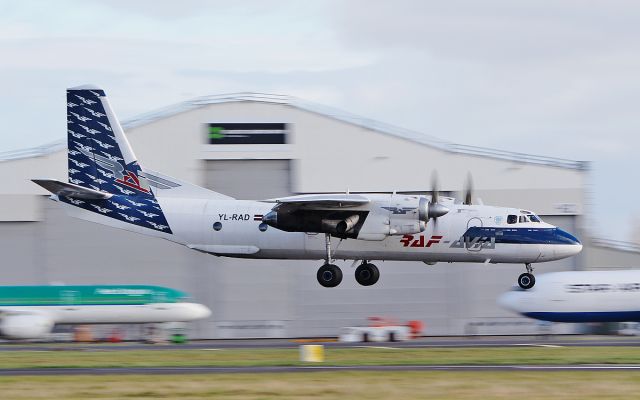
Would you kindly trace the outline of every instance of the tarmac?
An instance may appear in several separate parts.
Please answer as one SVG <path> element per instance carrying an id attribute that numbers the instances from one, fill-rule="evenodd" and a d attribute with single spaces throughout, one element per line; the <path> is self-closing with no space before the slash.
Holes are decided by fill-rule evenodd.
<path id="1" fill-rule="evenodd" d="M 229 349 L 282 348 L 294 348 L 304 344 L 321 344 L 328 348 L 372 347 L 399 348 L 466 348 L 489 347 L 524 346 L 544 347 L 601 346 L 640 346 L 640 337 L 564 335 L 560 336 L 499 336 L 443 337 L 426 337 L 409 341 L 393 342 L 341 343 L 334 338 L 276 339 L 239 339 L 217 340 L 203 340 L 180 344 L 152 344 L 136 342 L 110 343 L 35 343 L 4 342 L 0 344 L 0 353 L 4 351 L 53 351 L 76 350 L 97 351 L 150 350 Z"/>
<path id="2" fill-rule="evenodd" d="M 328 348 L 358 348 L 362 347 L 387 348 L 472 348 L 495 347 L 561 347 L 584 346 L 640 346 L 640 338 L 635 337 L 570 335 L 572 336 L 530 336 L 428 337 L 402 342 L 340 343 L 331 338 L 325 339 L 275 339 L 211 340 L 195 341 L 183 344 L 170 344 L 158 345 L 142 343 L 98 344 L 68 343 L 23 343 L 7 342 L 0 344 L 0 352 L 25 351 L 47 352 L 52 351 L 109 351 L 142 350 L 199 350 L 277 348 L 294 348 L 303 344 L 322 344 Z M 531 371 L 585 371 L 640 370 L 640 364 L 614 364 L 528 365 L 515 364 L 511 365 L 395 365 L 341 366 L 319 365 L 288 366 L 224 367 L 125 367 L 103 368 L 18 368 L 0 369 L 0 376 L 102 375 L 141 375 L 261 373 L 317 372 L 340 371 Z"/>
<path id="3" fill-rule="evenodd" d="M 640 370 L 640 364 L 614 365 L 525 365 L 515 364 L 513 365 L 403 365 L 381 366 L 274 366 L 252 367 L 131 367 L 95 368 L 32 368 L 0 369 L 0 376 L 53 376 L 76 375 L 172 375 L 193 374 L 274 373 L 320 372 L 353 371 L 385 372 L 394 371 L 513 371 L 585 371 Z"/>

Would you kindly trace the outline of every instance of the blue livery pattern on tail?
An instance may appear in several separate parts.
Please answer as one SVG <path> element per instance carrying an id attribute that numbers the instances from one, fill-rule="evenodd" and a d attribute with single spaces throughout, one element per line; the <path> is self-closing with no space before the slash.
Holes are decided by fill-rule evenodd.
<path id="1" fill-rule="evenodd" d="M 59 200 L 86 210 L 128 223 L 167 233 L 172 233 L 165 216 L 150 186 L 149 182 L 132 152 L 119 124 L 107 101 L 103 90 L 91 86 L 67 89 L 68 174 L 69 182 L 80 186 L 113 194 L 109 199 L 99 200 L 77 199 L 61 196 Z"/>

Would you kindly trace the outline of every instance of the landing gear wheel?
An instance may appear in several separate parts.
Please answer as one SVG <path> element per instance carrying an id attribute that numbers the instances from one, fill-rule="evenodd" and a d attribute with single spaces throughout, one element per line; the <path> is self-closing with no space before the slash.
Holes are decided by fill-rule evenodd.
<path id="1" fill-rule="evenodd" d="M 526 290 L 532 288 L 535 284 L 535 278 L 533 274 L 529 273 L 522 273 L 518 278 L 518 283 L 521 288 Z"/>
<path id="2" fill-rule="evenodd" d="M 338 266 L 331 264 L 323 264 L 319 269 L 317 273 L 317 279 L 320 284 L 325 287 L 336 287 L 341 283 L 343 275 L 341 270 Z"/>
<path id="3" fill-rule="evenodd" d="M 356 280 L 360 285 L 365 286 L 370 286 L 375 284 L 379 279 L 380 274 L 378 268 L 373 264 L 368 263 L 364 263 L 356 268 L 355 275 Z"/>

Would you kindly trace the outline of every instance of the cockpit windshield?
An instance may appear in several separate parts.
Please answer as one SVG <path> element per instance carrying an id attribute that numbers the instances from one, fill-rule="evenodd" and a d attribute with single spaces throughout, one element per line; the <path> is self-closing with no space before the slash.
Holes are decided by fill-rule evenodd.
<path id="1" fill-rule="evenodd" d="M 536 223 L 540 223 L 542 222 L 540 218 L 536 215 L 532 213 L 528 212 L 525 214 L 519 215 L 508 215 L 507 218 L 507 224 L 526 223 L 531 222 Z"/>
<path id="2" fill-rule="evenodd" d="M 531 222 L 541 223 L 541 220 L 537 215 L 533 214 L 529 214 L 528 216 Z"/>

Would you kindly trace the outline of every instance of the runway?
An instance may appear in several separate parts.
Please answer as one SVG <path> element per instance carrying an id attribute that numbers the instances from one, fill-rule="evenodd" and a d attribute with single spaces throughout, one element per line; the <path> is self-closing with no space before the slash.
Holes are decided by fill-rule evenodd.
<path id="1" fill-rule="evenodd" d="M 360 371 L 379 372 L 402 371 L 519 371 L 546 371 L 601 371 L 640 370 L 640 364 L 616 365 L 525 365 L 514 364 L 516 365 L 396 365 L 382 366 L 378 365 L 372 366 L 276 366 L 254 367 L 152 367 L 76 368 L 32 368 L 0 369 L 0 376 L 48 376 L 83 375 L 173 375 L 196 374 L 273 373 L 325 372 L 346 371 Z"/>
<path id="2" fill-rule="evenodd" d="M 341 343 L 331 339 L 302 339 L 292 340 L 286 339 L 216 340 L 196 341 L 185 344 L 156 345 L 141 343 L 97 344 L 75 343 L 0 343 L 0 352 L 60 352 L 71 351 L 94 352 L 113 352 L 139 350 L 143 351 L 186 350 L 195 351 L 257 349 L 294 349 L 302 344 L 312 343 L 323 344 L 327 349 L 336 348 L 373 348 L 396 349 L 441 348 L 469 348 L 567 347 L 640 346 L 640 338 L 632 337 L 604 336 L 503 336 L 483 337 L 430 337 L 404 342 Z M 565 364 L 533 365 L 529 364 L 489 365 L 397 365 L 335 366 L 323 364 L 314 364 L 282 366 L 221 367 L 217 366 L 166 367 L 50 368 L 12 368 L 0 369 L 0 376 L 43 375 L 99 375 L 168 374 L 211 374 L 256 373 L 318 372 L 341 371 L 533 371 L 577 371 L 640 370 L 640 364 Z"/>
<path id="3" fill-rule="evenodd" d="M 636 337 L 604 336 L 527 336 L 467 337 L 433 337 L 401 342 L 340 343 L 332 339 L 300 339 L 296 340 L 286 339 L 212 340 L 194 341 L 183 344 L 172 344 L 158 345 L 134 342 L 129 342 L 113 344 L 59 343 L 21 343 L 7 342 L 0 344 L 0 352 L 7 351 L 62 351 L 66 350 L 107 351 L 138 350 L 147 350 L 230 349 L 281 348 L 295 348 L 302 344 L 322 344 L 328 348 L 378 347 L 409 348 L 463 348 L 525 346 L 554 347 L 591 346 L 599 347 L 604 346 L 640 346 L 640 338 Z"/>

